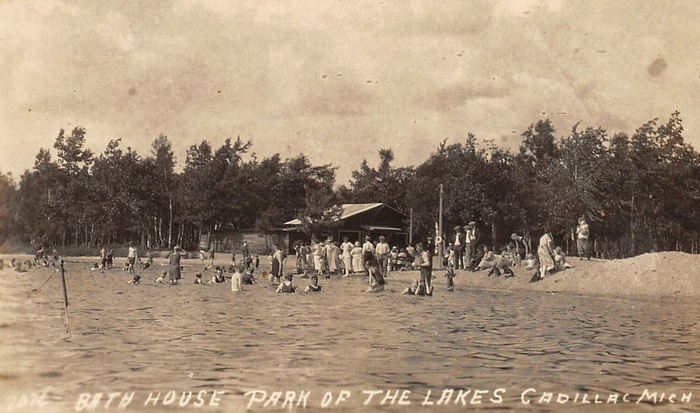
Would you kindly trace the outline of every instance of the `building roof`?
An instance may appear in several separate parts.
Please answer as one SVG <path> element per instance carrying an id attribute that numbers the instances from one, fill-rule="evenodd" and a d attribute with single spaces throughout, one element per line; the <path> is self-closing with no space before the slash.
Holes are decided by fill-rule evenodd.
<path id="1" fill-rule="evenodd" d="M 340 204 L 341 209 L 340 220 L 343 220 L 358 214 L 366 212 L 374 209 L 380 207 L 384 206 L 389 208 L 394 209 L 383 203 L 363 203 L 359 204 Z M 301 225 L 302 223 L 299 219 L 295 219 L 284 223 L 284 225 Z"/>

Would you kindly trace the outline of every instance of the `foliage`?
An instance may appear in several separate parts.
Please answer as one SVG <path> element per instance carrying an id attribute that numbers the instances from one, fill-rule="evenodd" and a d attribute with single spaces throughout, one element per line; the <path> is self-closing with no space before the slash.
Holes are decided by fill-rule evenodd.
<path id="1" fill-rule="evenodd" d="M 392 149 L 380 149 L 376 167 L 364 159 L 348 184 L 335 188 L 335 166 L 314 164 L 303 154 L 284 160 L 278 153 L 258 160 L 250 141 L 229 138 L 217 149 L 206 140 L 188 147 L 181 173 L 176 171 L 177 161 L 168 137 L 160 134 L 152 143 L 150 153 L 143 157 L 114 138 L 97 156 L 86 148 L 86 130 L 77 126 L 69 134 L 61 128 L 52 149 L 39 148 L 33 168 L 22 174 L 17 182 L 9 175 L 0 175 L 0 244 L 11 234 L 33 244 L 54 244 L 90 248 L 98 245 L 135 241 L 153 248 L 169 248 L 176 243 L 193 248 L 204 231 L 279 228 L 284 222 L 298 217 L 306 234 L 325 235 L 337 225 L 341 203 L 383 202 L 414 217 L 414 232 L 419 239 L 432 233 L 438 218 L 439 187 L 444 189 L 444 232 L 473 220 L 481 230 L 480 240 L 494 245 L 507 242 L 513 231 L 532 239 L 547 228 L 554 233 L 556 242 L 563 245 L 571 238 L 578 216 L 587 217 L 600 252 L 607 256 L 626 256 L 654 250 L 681 249 L 696 252 L 700 225 L 700 154 L 684 140 L 681 116 L 675 111 L 664 123 L 655 118 L 629 134 L 619 133 L 610 137 L 605 129 L 576 125 L 564 136 L 558 137 L 549 119 L 535 122 L 524 131 L 520 148 L 515 154 L 488 141 L 478 144 L 475 136 L 468 133 L 462 142 L 443 142 L 416 167 L 396 167 Z"/>

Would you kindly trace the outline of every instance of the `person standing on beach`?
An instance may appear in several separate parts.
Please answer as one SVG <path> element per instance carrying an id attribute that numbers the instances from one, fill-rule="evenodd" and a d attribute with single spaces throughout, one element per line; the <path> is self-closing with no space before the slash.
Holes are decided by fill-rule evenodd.
<path id="1" fill-rule="evenodd" d="M 539 276 L 541 280 L 551 271 L 555 268 L 554 254 L 553 243 L 553 238 L 551 232 L 547 229 L 540 239 L 538 248 L 539 270 Z"/>
<path id="2" fill-rule="evenodd" d="M 134 273 L 134 266 L 136 262 L 138 259 L 138 252 L 136 248 L 134 246 L 133 242 L 129 242 L 128 247 L 127 259 L 128 267 L 128 272 L 130 273 Z"/>
<path id="3" fill-rule="evenodd" d="M 352 268 L 353 272 L 364 272 L 363 258 L 363 254 L 361 245 L 359 241 L 356 241 L 352 250 L 351 249 L 352 263 Z"/>
<path id="4" fill-rule="evenodd" d="M 282 252 L 277 245 L 273 245 L 272 250 L 273 251 L 272 258 L 272 268 L 271 273 L 272 279 L 274 284 L 278 284 L 282 278 L 282 274 L 284 261 L 284 256 Z"/>
<path id="5" fill-rule="evenodd" d="M 349 241 L 349 237 L 345 236 L 341 245 L 342 255 L 344 266 L 344 276 L 346 277 L 353 273 L 353 264 L 351 252 L 354 247 L 352 243 Z"/>
<path id="6" fill-rule="evenodd" d="M 465 236 L 464 259 L 464 268 L 473 268 L 472 264 L 473 258 L 474 250 L 476 246 L 478 237 L 475 221 L 470 221 L 465 228 Z"/>
<path id="7" fill-rule="evenodd" d="M 107 253 L 108 255 L 107 249 L 103 246 L 101 244 L 100 249 L 100 265 L 101 272 L 105 273 L 104 272 L 107 266 Z"/>
<path id="8" fill-rule="evenodd" d="M 182 256 L 185 256 L 187 253 L 180 248 L 180 247 L 176 245 L 173 250 L 168 257 L 169 261 L 168 276 L 171 284 L 173 285 L 177 284 L 181 278 L 181 266 L 180 264 Z"/>
<path id="9" fill-rule="evenodd" d="M 589 261 L 591 256 L 589 239 L 590 235 L 589 226 L 583 216 L 578 219 L 578 225 L 576 230 L 577 236 L 577 246 L 578 254 L 581 261 L 585 256 Z"/>
<path id="10" fill-rule="evenodd" d="M 365 241 L 362 247 L 363 259 L 363 263 L 365 263 L 365 269 L 366 267 L 366 262 L 372 258 L 373 256 L 374 258 L 375 249 L 374 245 L 371 241 L 371 237 L 366 235 L 365 240 Z"/>
<path id="11" fill-rule="evenodd" d="M 206 267 L 209 268 L 213 268 L 213 264 L 215 259 L 215 245 L 212 243 L 210 247 L 208 252 L 209 260 L 209 265 Z"/>
<path id="12" fill-rule="evenodd" d="M 454 227 L 455 233 L 452 245 L 452 249 L 454 253 L 454 269 L 462 269 L 465 267 L 464 262 L 464 253 L 465 237 L 460 226 Z"/>
<path id="13" fill-rule="evenodd" d="M 332 239 L 328 238 L 325 244 L 324 249 L 324 256 L 325 256 L 328 273 L 328 275 L 335 274 L 337 269 L 336 266 L 337 262 L 335 254 L 335 250 Z"/>
<path id="14" fill-rule="evenodd" d="M 250 254 L 249 246 L 246 240 L 244 240 L 242 246 L 242 253 L 244 258 Z"/>
<path id="15" fill-rule="evenodd" d="M 390 247 L 386 240 L 385 236 L 380 236 L 379 241 L 376 246 L 375 251 L 378 267 L 379 272 L 383 278 L 386 278 L 388 271 L 388 260 L 390 251 Z"/>

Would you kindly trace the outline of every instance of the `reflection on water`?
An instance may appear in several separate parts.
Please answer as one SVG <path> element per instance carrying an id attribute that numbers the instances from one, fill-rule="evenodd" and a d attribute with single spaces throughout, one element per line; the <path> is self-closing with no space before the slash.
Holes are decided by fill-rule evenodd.
<path id="1" fill-rule="evenodd" d="M 245 409 L 244 391 L 311 390 L 310 405 L 317 406 L 324 391 L 347 389 L 358 395 L 346 406 L 361 410 L 385 409 L 377 405 L 362 407 L 362 389 L 410 389 L 412 405 L 404 409 L 418 412 L 427 390 L 432 389 L 434 402 L 444 388 L 489 390 L 483 400 L 493 396 L 494 389 L 506 388 L 502 404 L 482 404 L 483 409 L 521 408 L 520 393 L 531 386 L 542 392 L 602 394 L 618 393 L 641 394 L 644 389 L 680 393 L 694 391 L 700 399 L 700 329 L 697 324 L 698 306 L 688 302 L 648 301 L 504 291 L 468 290 L 458 282 L 456 292 L 444 292 L 444 279 L 436 278 L 436 294 L 432 299 L 399 295 L 415 274 L 393 274 L 384 293 L 367 295 L 365 278 L 322 280 L 322 294 L 278 295 L 265 283 L 248 287 L 243 293 L 231 294 L 229 284 L 196 287 L 187 276 L 181 286 L 153 285 L 157 270 L 145 274 L 145 283 L 136 287 L 126 284 L 127 274 L 114 269 L 105 276 L 83 270 L 85 265 L 69 264 L 70 335 L 64 333 L 60 279 L 56 277 L 28 300 L 27 293 L 45 280 L 48 268 L 20 275 L 2 270 L 3 287 L 0 291 L 0 352 L 2 396 L 50 387 L 51 406 L 60 410 L 72 409 L 79 392 L 134 391 L 144 395 L 151 391 L 226 390 L 222 403 L 227 412 Z M 664 409 L 698 411 L 698 399 L 689 404 L 664 405 Z M 554 403 L 532 407 L 538 410 L 557 410 Z M 463 411 L 466 407 L 450 405 L 438 411 Z M 652 408 L 644 404 L 619 408 Z M 605 411 L 616 406 L 602 405 L 596 410 Z"/>

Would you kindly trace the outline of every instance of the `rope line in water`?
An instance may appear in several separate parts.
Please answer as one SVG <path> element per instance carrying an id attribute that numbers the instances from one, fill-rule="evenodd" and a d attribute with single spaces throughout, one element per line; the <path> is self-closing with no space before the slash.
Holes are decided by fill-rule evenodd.
<path id="1" fill-rule="evenodd" d="M 27 294 L 27 298 L 29 298 L 34 294 L 40 291 L 48 282 L 54 276 L 57 271 L 58 273 L 58 269 L 57 267 L 56 271 L 52 271 L 48 278 L 42 284 L 42 285 L 37 288 L 32 290 Z"/>

